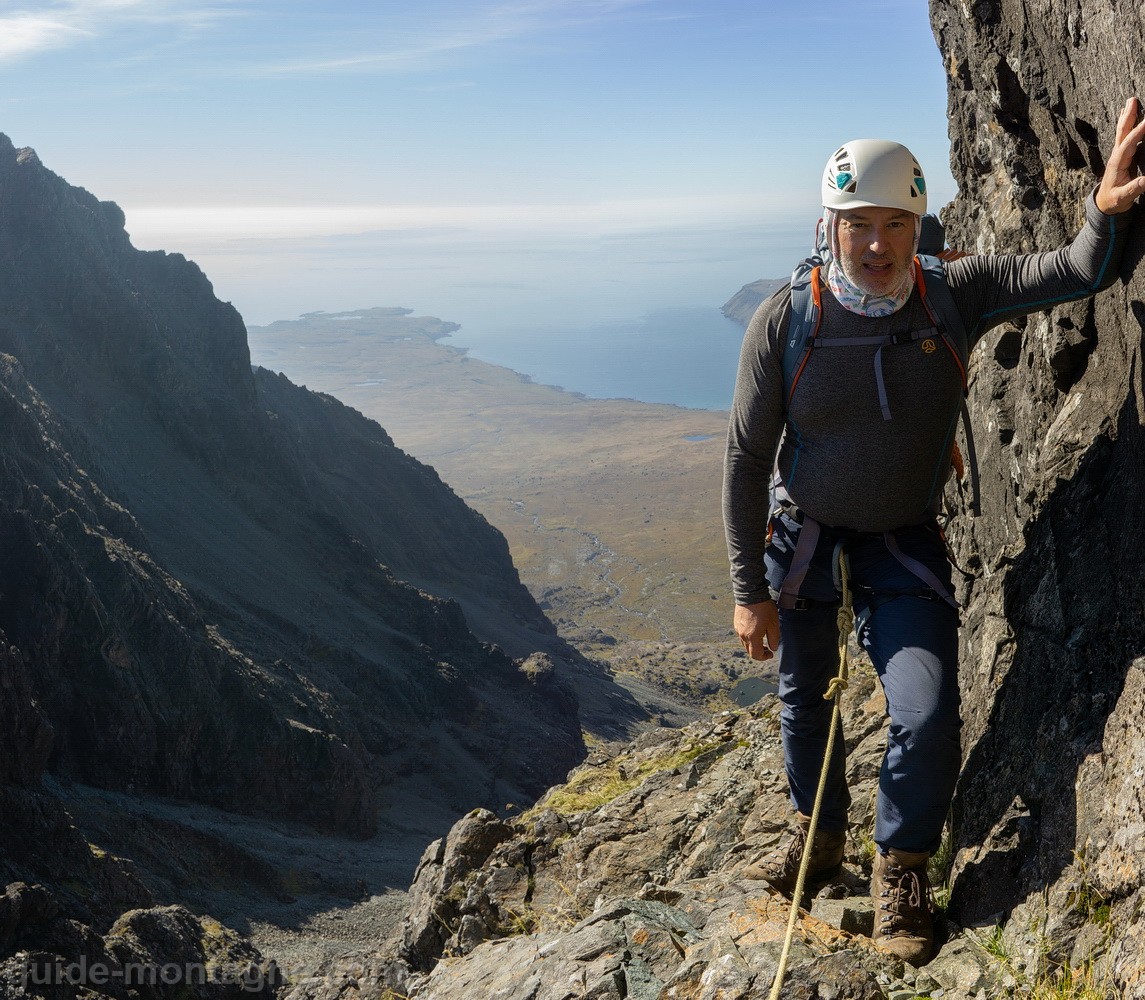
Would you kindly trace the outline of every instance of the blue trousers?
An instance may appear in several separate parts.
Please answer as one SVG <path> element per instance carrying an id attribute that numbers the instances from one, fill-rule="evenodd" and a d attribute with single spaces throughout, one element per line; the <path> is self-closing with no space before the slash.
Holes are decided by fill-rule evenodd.
<path id="1" fill-rule="evenodd" d="M 823 699 L 830 680 L 838 673 L 838 632 L 836 615 L 841 600 L 831 564 L 838 543 L 848 555 L 858 639 L 872 660 L 885 692 L 890 723 L 880 776 L 876 812 L 875 841 L 882 850 L 936 851 L 961 765 L 959 697 L 957 678 L 957 612 L 894 556 L 881 535 L 824 527 L 799 593 L 799 608 L 780 610 L 779 691 L 785 763 L 793 805 L 807 816 L 812 812 L 832 715 L 832 702 Z M 934 524 L 898 529 L 894 537 L 905 556 L 921 561 L 950 592 L 951 570 L 943 542 Z M 823 830 L 844 831 L 850 798 L 845 779 L 845 749 L 839 727 L 819 821 Z M 765 560 L 769 585 L 778 592 L 789 567 L 801 524 L 785 513 L 774 515 Z"/>

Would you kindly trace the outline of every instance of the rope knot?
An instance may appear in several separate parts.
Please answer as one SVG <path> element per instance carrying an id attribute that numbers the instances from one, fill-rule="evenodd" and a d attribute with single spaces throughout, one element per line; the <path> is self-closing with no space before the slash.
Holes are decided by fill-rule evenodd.
<path id="1" fill-rule="evenodd" d="M 848 686 L 848 680 L 842 676 L 837 676 L 832 678 L 824 695 L 824 700 L 832 700 L 842 693 Z"/>
<path id="2" fill-rule="evenodd" d="M 845 637 L 849 635 L 854 625 L 855 616 L 853 610 L 849 602 L 840 605 L 837 615 L 837 624 L 840 635 L 842 641 L 845 641 Z"/>

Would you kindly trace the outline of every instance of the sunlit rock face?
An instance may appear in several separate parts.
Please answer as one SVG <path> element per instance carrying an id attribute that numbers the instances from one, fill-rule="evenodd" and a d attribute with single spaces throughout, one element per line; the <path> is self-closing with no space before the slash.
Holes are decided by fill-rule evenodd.
<path id="1" fill-rule="evenodd" d="M 1080 877 L 1111 916 L 1113 965 L 1127 986 L 1139 978 L 1145 946 L 1141 922 L 1145 819 L 1140 776 L 1145 734 L 1140 725 L 1145 646 L 1145 451 L 1142 325 L 1145 315 L 1145 226 L 1138 220 L 1116 285 L 1093 300 L 1059 307 L 987 334 L 973 361 L 971 400 L 983 479 L 983 517 L 956 516 L 950 532 L 957 561 L 975 575 L 965 589 L 962 676 L 966 765 L 954 814 L 959 842 L 953 909 L 964 920 L 982 921 L 1050 903 L 1055 953 L 1068 956 L 1087 920 L 1068 914 Z M 952 166 L 961 194 L 944 214 L 950 244 L 962 249 L 1005 252 L 1055 248 L 1082 222 L 1081 203 L 1103 168 L 1124 100 L 1145 91 L 1145 28 L 1138 3 L 989 1 L 931 3 L 932 24 L 948 70 Z"/>

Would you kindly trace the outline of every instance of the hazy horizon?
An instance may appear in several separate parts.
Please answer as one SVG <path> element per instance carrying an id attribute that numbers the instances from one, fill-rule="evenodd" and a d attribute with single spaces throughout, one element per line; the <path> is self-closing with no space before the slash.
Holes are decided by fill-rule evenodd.
<path id="1" fill-rule="evenodd" d="M 613 234 L 450 231 L 386 232 L 345 237 L 278 240 L 271 254 L 258 240 L 248 246 L 238 240 L 224 255 L 232 287 L 249 299 L 270 302 L 264 312 L 242 311 L 247 326 L 263 326 L 315 312 L 340 313 L 373 307 L 400 307 L 457 324 L 460 328 L 443 342 L 543 382 L 596 398 L 624 397 L 650 402 L 716 409 L 728 408 L 742 328 L 720 316 L 719 307 L 751 280 L 785 274 L 793 258 L 806 252 L 812 234 L 793 224 L 786 228 L 739 227 L 633 231 Z M 327 298 L 315 308 L 320 291 Z"/>
<path id="2" fill-rule="evenodd" d="M 784 275 L 812 241 L 822 165 L 839 143 L 862 134 L 896 138 L 911 146 L 926 169 L 933 209 L 952 198 L 943 65 L 923 5 L 914 0 L 759 5 L 746 0 L 404 0 L 376 7 L 298 0 L 271 7 L 248 0 L 61 0 L 45 6 L 16 1 L 0 11 L 0 129 L 19 146 L 32 146 L 50 170 L 123 208 L 134 245 L 180 253 L 198 262 L 217 292 L 255 326 L 312 312 L 394 305 L 460 324 L 457 342 L 470 345 L 509 330 L 638 325 L 657 310 L 717 308 L 748 281 Z"/>
<path id="3" fill-rule="evenodd" d="M 726 222 L 673 229 L 670 225 L 613 231 L 476 228 L 405 229 L 337 235 L 185 240 L 177 251 L 196 261 L 213 283 L 219 297 L 236 305 L 248 325 L 262 325 L 316 311 L 336 312 L 376 306 L 404 307 L 473 329 L 560 321 L 587 323 L 636 318 L 659 308 L 719 307 L 748 281 L 785 274 L 811 244 L 814 226 L 789 219 L 768 225 Z M 147 236 L 139 237 L 127 219 L 134 245 L 147 247 Z"/>

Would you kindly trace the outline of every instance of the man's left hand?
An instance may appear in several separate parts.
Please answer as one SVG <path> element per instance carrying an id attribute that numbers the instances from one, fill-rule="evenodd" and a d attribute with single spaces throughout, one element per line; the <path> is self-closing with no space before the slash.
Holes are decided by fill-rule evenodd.
<path id="1" fill-rule="evenodd" d="M 1095 197 L 1096 205 L 1105 215 L 1114 215 L 1127 211 L 1145 191 L 1145 176 L 1141 175 L 1137 162 L 1139 145 L 1145 138 L 1145 120 L 1137 124 L 1139 102 L 1135 96 L 1127 100 L 1118 121 L 1115 143 Z"/>

